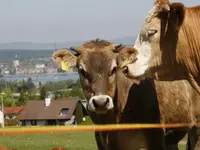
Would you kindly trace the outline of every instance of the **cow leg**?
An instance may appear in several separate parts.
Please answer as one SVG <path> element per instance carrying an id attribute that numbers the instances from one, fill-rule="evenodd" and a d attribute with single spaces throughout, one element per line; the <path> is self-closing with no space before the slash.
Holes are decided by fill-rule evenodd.
<path id="1" fill-rule="evenodd" d="M 189 135 L 188 137 L 186 146 L 186 150 L 191 150 L 191 143 L 190 145 Z"/>
<path id="2" fill-rule="evenodd" d="M 192 128 L 189 132 L 188 136 L 189 140 L 188 138 L 189 141 L 188 146 L 191 150 L 199 150 L 200 148 L 200 128 L 195 126 L 195 127 Z"/>
<path id="3" fill-rule="evenodd" d="M 102 132 L 95 132 L 95 136 L 96 142 L 98 149 L 99 150 L 110 150 L 107 148 L 108 146 L 106 143 L 106 133 Z"/>
<path id="4" fill-rule="evenodd" d="M 145 131 L 148 141 L 147 139 L 148 143 L 148 150 L 166 150 L 165 145 L 165 138 L 163 129 L 147 129 L 146 133 Z"/>
<path id="5" fill-rule="evenodd" d="M 196 127 L 196 141 L 195 150 L 200 150 L 200 127 Z"/>
<path id="6" fill-rule="evenodd" d="M 166 150 L 179 150 L 178 145 L 179 141 L 184 138 L 184 137 L 187 133 L 189 131 L 187 131 L 183 129 L 184 130 L 174 130 L 170 133 L 165 136 L 165 138 Z"/>
<path id="7" fill-rule="evenodd" d="M 107 133 L 109 132 L 95 132 L 95 136 L 98 149 L 99 150 L 119 150 L 118 145 L 116 142 L 117 141 L 116 137 L 117 139 L 117 132 L 111 131 L 112 132 Z"/>
<path id="8" fill-rule="evenodd" d="M 166 150 L 179 150 L 178 145 L 179 144 L 174 144 L 176 145 L 169 145 L 167 146 L 166 144 Z"/>

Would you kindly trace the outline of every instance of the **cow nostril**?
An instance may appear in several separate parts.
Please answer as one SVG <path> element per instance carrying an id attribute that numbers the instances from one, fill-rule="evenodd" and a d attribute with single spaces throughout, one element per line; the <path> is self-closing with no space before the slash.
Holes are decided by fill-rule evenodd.
<path id="1" fill-rule="evenodd" d="M 107 96 L 105 104 L 106 106 L 109 102 L 109 98 Z"/>
<path id="2" fill-rule="evenodd" d="M 124 67 L 123 68 L 123 73 L 127 75 L 128 73 L 128 67 L 126 66 Z"/>
<path id="3" fill-rule="evenodd" d="M 96 99 L 92 99 L 93 104 L 95 108 L 99 106 L 98 105 L 96 101 L 94 100 Z"/>

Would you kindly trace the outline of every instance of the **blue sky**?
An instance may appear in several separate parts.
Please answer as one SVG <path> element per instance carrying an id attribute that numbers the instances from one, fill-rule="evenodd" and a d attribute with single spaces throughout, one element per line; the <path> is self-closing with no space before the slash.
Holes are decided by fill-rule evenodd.
<path id="1" fill-rule="evenodd" d="M 5 42 L 16 42 L 20 41 L 41 42 L 61 42 L 66 41 L 89 40 L 98 37 L 108 39 L 108 40 L 113 39 L 120 37 L 131 36 L 135 36 L 137 35 L 145 17 L 155 0 L 138 0 L 137 2 L 134 0 L 103 0 L 99 1 L 91 0 L 0 0 L 1 3 L 0 8 L 0 43 Z M 184 2 L 186 6 L 199 5 L 199 0 L 179 0 L 180 2 Z"/>

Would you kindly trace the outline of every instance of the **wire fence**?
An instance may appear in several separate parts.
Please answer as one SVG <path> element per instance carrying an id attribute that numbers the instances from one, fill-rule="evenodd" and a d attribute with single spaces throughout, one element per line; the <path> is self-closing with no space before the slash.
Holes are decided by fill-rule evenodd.
<path id="1" fill-rule="evenodd" d="M 104 131 L 110 131 L 129 130 L 147 129 L 164 128 L 179 128 L 196 126 L 200 126 L 200 122 L 199 124 L 194 124 L 188 123 L 184 124 L 178 123 L 180 124 L 115 124 L 97 125 L 87 125 L 69 126 L 39 126 L 21 127 L 9 127 L 1 128 L 0 131 L 0 135 L 7 135 L 26 134 L 33 134 L 54 133 L 74 132 L 85 132 Z"/>

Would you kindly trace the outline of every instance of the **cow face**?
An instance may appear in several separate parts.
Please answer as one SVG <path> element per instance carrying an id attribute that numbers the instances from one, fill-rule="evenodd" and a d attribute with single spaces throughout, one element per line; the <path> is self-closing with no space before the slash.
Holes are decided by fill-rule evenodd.
<path id="1" fill-rule="evenodd" d="M 65 64 L 68 64 L 68 66 L 75 66 L 78 70 L 79 75 L 82 88 L 85 96 L 88 101 L 87 109 L 90 111 L 98 113 L 98 114 L 105 113 L 114 108 L 114 104 L 113 99 L 115 94 L 116 82 L 115 80 L 117 63 L 116 62 L 116 56 L 114 52 L 120 45 L 114 45 L 109 42 L 97 39 L 96 41 L 92 41 L 85 43 L 79 47 L 73 47 L 70 49 L 76 52 L 76 54 L 73 54 L 68 51 L 58 51 L 54 53 L 53 58 L 58 65 L 61 64 L 59 60 L 63 60 Z"/>
<path id="2" fill-rule="evenodd" d="M 130 63 L 129 62 L 126 66 L 128 70 L 129 74 L 131 78 L 136 78 L 144 76 L 147 76 L 147 72 L 149 75 L 149 71 L 152 67 L 156 67 L 160 65 L 161 55 L 160 45 L 161 29 L 161 22 L 160 15 L 168 12 L 170 8 L 169 6 L 169 2 L 166 0 L 157 0 L 154 5 L 150 11 L 148 16 L 145 21 L 145 22 L 142 27 L 134 46 L 137 49 L 138 53 L 134 62 Z"/>

